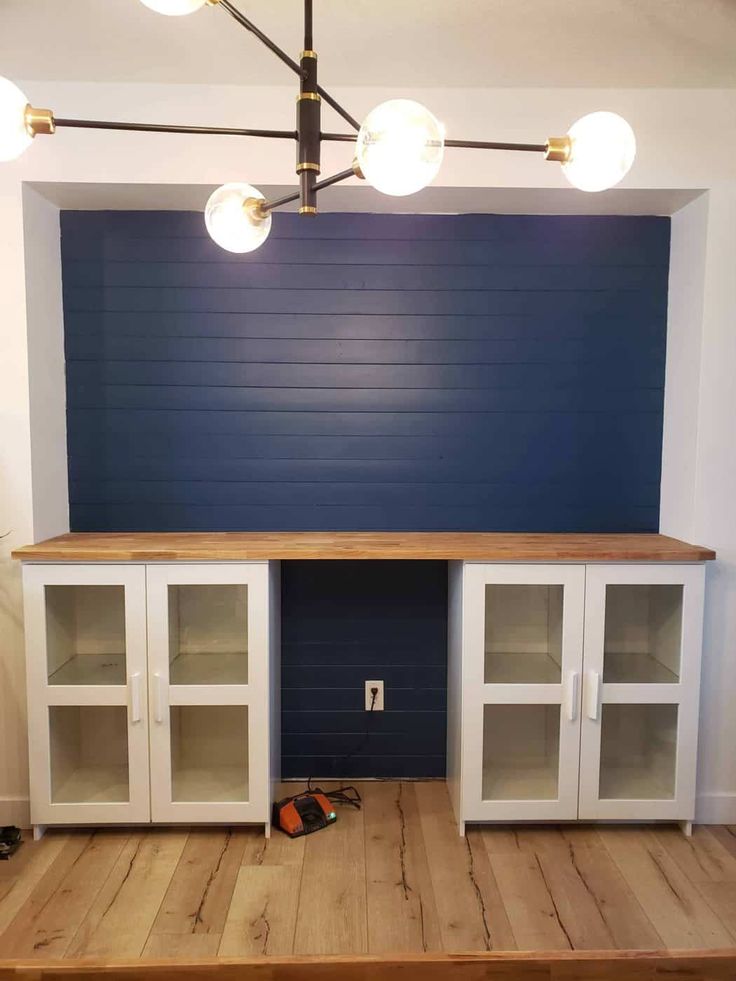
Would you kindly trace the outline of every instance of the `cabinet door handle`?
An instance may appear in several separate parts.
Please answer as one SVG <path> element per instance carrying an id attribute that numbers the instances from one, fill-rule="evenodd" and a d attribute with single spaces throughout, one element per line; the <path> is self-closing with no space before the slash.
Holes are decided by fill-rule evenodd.
<path id="1" fill-rule="evenodd" d="M 569 721 L 574 721 L 577 715 L 578 694 L 579 686 L 579 672 L 569 672 L 568 677 L 565 694 L 565 698 L 567 715 Z"/>
<path id="2" fill-rule="evenodd" d="M 596 671 L 588 671 L 587 698 L 587 714 L 589 718 L 594 721 L 598 719 L 600 694 L 600 674 Z"/>
<path id="3" fill-rule="evenodd" d="M 141 719 L 141 672 L 136 672 L 130 675 L 129 683 L 131 716 L 131 724 L 139 723 Z"/>
<path id="4" fill-rule="evenodd" d="M 164 690 L 164 680 L 161 674 L 157 672 L 154 675 L 154 719 L 157 724 L 163 724 L 165 715 Z"/>

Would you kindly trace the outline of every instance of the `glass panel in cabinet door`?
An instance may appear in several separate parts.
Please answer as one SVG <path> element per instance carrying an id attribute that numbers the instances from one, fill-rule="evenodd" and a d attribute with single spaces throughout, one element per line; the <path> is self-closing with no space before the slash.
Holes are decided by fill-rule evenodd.
<path id="1" fill-rule="evenodd" d="M 48 683 L 52 685 L 125 685 L 126 679 L 125 588 L 121 585 L 45 585 L 45 600 L 47 669 Z"/>
<path id="2" fill-rule="evenodd" d="M 683 587 L 679 584 L 607 584 L 606 592 L 603 683 L 679 683 L 682 628 Z"/>
<path id="3" fill-rule="evenodd" d="M 248 684 L 248 587 L 244 584 L 181 584 L 168 586 L 169 647 L 170 681 L 171 685 L 193 685 Z"/>
<path id="4" fill-rule="evenodd" d="M 563 595 L 563 585 L 521 584 L 487 584 L 485 588 L 485 615 L 484 644 L 485 664 L 484 679 L 486 684 L 561 684 Z"/>
<path id="5" fill-rule="evenodd" d="M 186 705 L 171 707 L 171 753 L 172 801 L 179 802 L 245 802 L 249 800 L 248 731 L 248 706 L 208 706 Z"/>
<path id="6" fill-rule="evenodd" d="M 484 706 L 482 800 L 556 800 L 558 796 L 559 772 L 560 706 L 552 704 L 491 704 Z"/>
<path id="7" fill-rule="evenodd" d="M 599 797 L 603 799 L 674 800 L 675 790 L 677 747 L 678 705 L 672 704 L 604 703 L 602 707 L 599 783 Z"/>
<path id="8" fill-rule="evenodd" d="M 129 778 L 127 710 L 125 706 L 65 706 L 49 707 L 50 764 L 51 774 L 51 803 L 108 803 L 129 801 Z"/>

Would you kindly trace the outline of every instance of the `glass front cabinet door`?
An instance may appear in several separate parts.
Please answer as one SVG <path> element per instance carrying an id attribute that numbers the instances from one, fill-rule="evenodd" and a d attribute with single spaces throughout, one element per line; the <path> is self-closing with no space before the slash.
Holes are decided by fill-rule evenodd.
<path id="1" fill-rule="evenodd" d="M 580 690 L 582 664 L 585 567 L 571 565 L 466 565 L 464 590 L 463 769 L 465 821 L 573 819 L 577 816 Z"/>
<path id="2" fill-rule="evenodd" d="M 27 668 L 31 794 L 31 820 L 34 825 L 73 823 L 136 823 L 149 821 L 147 688 L 146 675 L 146 583 L 144 567 L 131 565 L 88 566 L 71 564 L 63 566 L 28 565 L 23 569 L 26 636 L 29 653 Z"/>
<path id="3" fill-rule="evenodd" d="M 704 580 L 703 566 L 608 565 L 587 567 L 579 818 L 584 819 L 692 819 L 694 804 Z"/>
<path id="4" fill-rule="evenodd" d="M 151 737 L 151 807 L 153 822 L 268 822 L 268 736 L 268 627 L 269 587 L 267 562 L 233 565 L 160 565 L 148 567 L 149 721 Z"/>

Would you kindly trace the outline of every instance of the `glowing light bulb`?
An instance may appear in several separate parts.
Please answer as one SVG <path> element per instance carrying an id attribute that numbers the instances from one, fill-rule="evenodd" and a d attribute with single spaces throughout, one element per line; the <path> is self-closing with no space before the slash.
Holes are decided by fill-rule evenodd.
<path id="1" fill-rule="evenodd" d="M 142 3 L 153 11 L 169 16 L 181 16 L 190 14 L 198 10 L 206 4 L 207 0 L 141 0 Z"/>
<path id="2" fill-rule="evenodd" d="M 619 183 L 631 168 L 636 155 L 636 139 L 631 126 L 620 116 L 611 112 L 601 111 L 586 115 L 574 123 L 567 134 L 570 141 L 570 156 L 562 165 L 563 172 L 570 183 L 581 190 L 595 192 L 612 187 Z"/>
<path id="3" fill-rule="evenodd" d="M 25 112 L 28 105 L 28 100 L 18 87 L 6 78 L 0 77 L 0 161 L 9 161 L 18 157 L 30 146 L 33 137 L 26 127 Z"/>
<path id="4" fill-rule="evenodd" d="M 398 99 L 381 103 L 369 113 L 359 131 L 356 149 L 358 163 L 366 180 L 379 191 L 394 196 L 402 196 L 414 193 L 429 185 L 436 176 L 442 163 L 444 148 L 444 128 L 427 108 L 414 101 Z"/>
<path id="5" fill-rule="evenodd" d="M 220 247 L 234 253 L 247 253 L 255 250 L 264 242 L 270 233 L 272 221 L 270 212 L 264 217 L 260 217 L 257 210 L 257 203 L 265 200 L 263 194 L 246 183 L 229 183 L 220 187 L 210 196 L 205 209 L 205 221 L 208 233 Z"/>

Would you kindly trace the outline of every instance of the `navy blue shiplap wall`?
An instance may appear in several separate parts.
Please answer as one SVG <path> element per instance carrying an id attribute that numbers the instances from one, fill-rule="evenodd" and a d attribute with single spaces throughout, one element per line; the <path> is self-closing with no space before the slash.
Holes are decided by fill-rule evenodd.
<path id="1" fill-rule="evenodd" d="M 285 777 L 331 776 L 440 777 L 445 775 L 447 639 L 447 565 L 441 562 L 306 561 L 282 563 L 282 770 Z M 368 716 L 364 708 L 364 683 L 371 678 L 385 681 L 385 711 Z"/>
<path id="2" fill-rule="evenodd" d="M 640 531 L 657 529 L 664 371 L 669 220 L 647 217 L 325 215 L 312 220 L 277 213 L 270 240 L 252 256 L 234 257 L 209 241 L 198 213 L 70 213 L 62 221 L 67 366 L 71 521 L 75 529 L 470 529 L 577 531 Z"/>
<path id="3" fill-rule="evenodd" d="M 75 530 L 416 529 L 592 531 L 655 531 L 658 522 L 670 221 L 649 217 L 324 215 L 313 220 L 277 213 L 271 237 L 260 251 L 242 258 L 221 251 L 208 239 L 200 213 L 62 213 L 71 527 Z M 432 563 L 352 566 L 284 564 L 284 774 L 427 775 L 443 772 L 445 569 Z M 359 755 L 341 763 L 365 725 L 362 682 L 371 676 L 386 680 L 387 710 Z"/>

